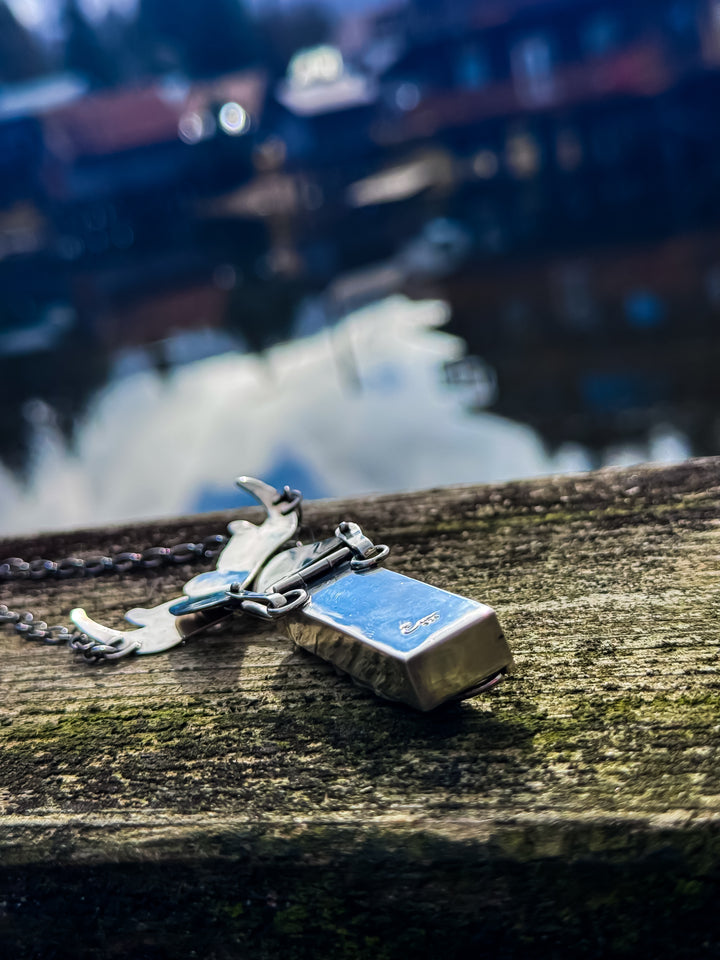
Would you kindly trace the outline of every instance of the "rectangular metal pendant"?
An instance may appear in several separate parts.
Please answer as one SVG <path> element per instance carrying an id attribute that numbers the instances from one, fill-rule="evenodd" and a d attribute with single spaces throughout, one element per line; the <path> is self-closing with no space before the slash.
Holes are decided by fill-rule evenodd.
<path id="1" fill-rule="evenodd" d="M 514 667 L 511 654 L 493 608 L 380 567 L 359 571 L 344 565 L 339 572 L 311 585 L 309 602 L 296 614 L 288 617 L 283 625 L 295 643 L 341 669 L 382 697 L 406 703 L 422 711 L 430 710 L 448 700 L 471 697 L 485 681 Z"/>
<path id="2" fill-rule="evenodd" d="M 258 480 L 242 477 L 237 481 L 265 507 L 267 518 L 259 526 L 243 520 L 230 525 L 231 538 L 218 559 L 216 570 L 196 576 L 185 584 L 184 596 L 149 609 L 132 609 L 125 617 L 141 629 L 121 632 L 92 621 L 81 607 L 71 611 L 71 618 L 84 637 L 77 647 L 87 659 L 118 659 L 130 653 L 153 653 L 168 649 L 210 624 L 230 616 L 234 609 L 268 620 L 282 619 L 293 642 L 330 663 L 382 697 L 402 702 L 426 712 L 446 701 L 468 698 L 492 686 L 513 667 L 513 659 L 493 608 L 381 567 L 390 552 L 387 544 L 374 544 L 354 521 L 341 521 L 331 538 L 276 551 L 292 537 L 299 524 L 300 493 L 287 488 L 281 493 Z"/>

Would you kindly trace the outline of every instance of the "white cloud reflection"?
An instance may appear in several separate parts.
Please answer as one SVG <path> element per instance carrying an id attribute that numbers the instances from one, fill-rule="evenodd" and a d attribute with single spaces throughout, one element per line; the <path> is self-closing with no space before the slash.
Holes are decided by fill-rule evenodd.
<path id="1" fill-rule="evenodd" d="M 55 35 L 59 27 L 60 20 L 65 4 L 65 0 L 4 0 L 17 19 L 27 28 L 46 35 Z M 111 10 L 125 16 L 131 16 L 137 7 L 138 0 L 79 0 L 79 5 L 84 15 L 93 22 L 103 19 Z"/>
<path id="2" fill-rule="evenodd" d="M 441 364 L 462 354 L 461 340 L 434 328 L 446 315 L 446 305 L 435 301 L 413 303 L 397 295 L 353 314 L 332 330 L 270 349 L 264 357 L 230 353 L 178 368 L 165 380 L 146 368 L 114 381 L 98 396 L 80 433 L 76 456 L 67 452 L 50 425 L 39 427 L 35 479 L 25 490 L 6 472 L 0 470 L 0 530 L 3 534 L 118 522 L 136 518 L 178 514 L 194 509 L 203 488 L 228 488 L 236 474 L 267 476 L 280 461 L 293 463 L 318 480 L 321 494 L 336 496 L 425 487 L 456 482 L 489 481 L 546 473 L 553 467 L 534 431 L 492 415 L 466 413 L 461 398 L 441 381 Z"/>
<path id="3" fill-rule="evenodd" d="M 7 5 L 21 24 L 30 29 L 40 28 L 50 20 L 57 20 L 58 3 L 51 0 L 6 0 Z"/>

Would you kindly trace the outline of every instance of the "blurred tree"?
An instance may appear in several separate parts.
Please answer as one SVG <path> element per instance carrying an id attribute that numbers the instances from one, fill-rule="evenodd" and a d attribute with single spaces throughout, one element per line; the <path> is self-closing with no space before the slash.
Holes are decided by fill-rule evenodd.
<path id="1" fill-rule="evenodd" d="M 49 65 L 40 46 L 31 33 L 21 25 L 7 5 L 0 0 L 0 82 L 17 82 L 33 78 L 49 71 Z"/>
<path id="2" fill-rule="evenodd" d="M 284 74 L 291 57 L 299 50 L 328 42 L 332 37 L 334 22 L 327 10 L 312 3 L 307 3 L 293 9 L 281 10 L 273 7 L 265 14 L 260 16 L 259 25 L 265 53 L 268 64 L 276 75 Z"/>
<path id="3" fill-rule="evenodd" d="M 66 68 L 81 74 L 94 86 L 111 86 L 116 84 L 120 77 L 119 65 L 112 51 L 108 49 L 102 41 L 101 35 L 88 21 L 79 7 L 78 0 L 66 0 L 63 20 L 65 33 L 64 54 L 64 64 Z"/>
<path id="4" fill-rule="evenodd" d="M 181 66 L 192 76 L 215 75 L 241 68 L 259 60 L 256 27 L 240 0 L 205 0 L 201 3 L 179 3 L 175 0 L 140 0 L 137 22 L 148 56 L 150 69 L 159 70 L 175 65 Z"/>

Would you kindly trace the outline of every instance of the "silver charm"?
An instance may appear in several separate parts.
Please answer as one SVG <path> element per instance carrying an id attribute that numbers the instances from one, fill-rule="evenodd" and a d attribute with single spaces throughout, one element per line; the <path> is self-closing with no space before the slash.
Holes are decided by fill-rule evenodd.
<path id="1" fill-rule="evenodd" d="M 336 537 L 350 548 L 344 559 L 314 579 L 311 565 L 277 581 L 286 554 L 281 554 L 266 565 L 255 584 L 257 591 L 282 592 L 284 586 L 304 581 L 309 595 L 307 603 L 283 622 L 287 632 L 296 644 L 329 662 L 384 698 L 400 701 L 425 712 L 446 701 L 471 697 L 496 684 L 513 666 L 512 656 L 493 609 L 487 606 L 378 566 L 388 554 L 385 545 L 374 546 L 353 523 L 344 523 L 336 531 Z"/>
<path id="2" fill-rule="evenodd" d="M 227 528 L 231 538 L 217 559 L 215 570 L 197 575 L 185 584 L 183 591 L 188 597 L 199 597 L 228 588 L 236 582 L 243 587 L 250 584 L 264 563 L 296 533 L 300 520 L 300 494 L 287 488 L 282 493 L 260 480 L 243 476 L 236 479 L 236 485 L 251 494 L 266 509 L 266 518 L 259 526 L 243 519 L 232 521 Z"/>
<path id="3" fill-rule="evenodd" d="M 94 622 L 79 608 L 70 613 L 74 624 L 96 643 L 98 654 L 112 660 L 130 653 L 153 653 L 168 649 L 236 611 L 284 623 L 286 633 L 298 645 L 329 662 L 381 696 L 427 712 L 445 701 L 468 698 L 495 685 L 513 666 L 513 659 L 493 608 L 381 567 L 390 550 L 385 544 L 375 545 L 354 522 L 341 522 L 332 538 L 307 545 L 298 545 L 276 552 L 294 535 L 299 524 L 299 497 L 286 489 L 283 495 L 260 481 L 244 477 L 236 481 L 265 505 L 267 516 L 261 525 L 236 520 L 228 527 L 233 536 L 218 559 L 217 569 L 193 578 L 185 587 L 183 596 L 150 609 L 132 609 L 125 617 L 141 629 L 117 632 Z"/>
<path id="4" fill-rule="evenodd" d="M 134 630 L 118 630 L 107 627 L 89 618 L 83 608 L 76 608 L 71 611 L 70 618 L 78 629 L 94 642 L 84 650 L 90 658 L 119 659 L 133 653 L 150 654 L 162 652 L 175 646 L 186 639 L 231 616 L 232 610 L 216 608 L 211 612 L 199 612 L 180 617 L 173 616 L 169 608 L 178 600 L 172 600 L 152 608 L 135 608 L 125 613 L 125 619 L 141 628 Z"/>
<path id="5" fill-rule="evenodd" d="M 251 582 L 264 562 L 295 533 L 299 525 L 301 494 L 286 487 L 282 493 L 262 481 L 246 477 L 236 479 L 237 485 L 251 493 L 266 509 L 266 518 L 259 526 L 245 520 L 232 521 L 227 528 L 231 537 L 217 559 L 216 569 L 192 578 L 183 588 L 189 596 L 202 597 L 213 591 L 227 591 L 235 582 L 244 585 Z M 137 630 L 116 630 L 92 620 L 82 607 L 70 611 L 71 622 L 93 643 L 78 646 L 88 658 L 119 659 L 132 653 L 149 654 L 162 652 L 175 646 L 191 636 L 229 617 L 233 611 L 229 606 L 201 604 L 187 616 L 176 616 L 169 610 L 187 598 L 180 597 L 151 608 L 136 608 L 125 614 L 125 619 L 141 628 Z"/>

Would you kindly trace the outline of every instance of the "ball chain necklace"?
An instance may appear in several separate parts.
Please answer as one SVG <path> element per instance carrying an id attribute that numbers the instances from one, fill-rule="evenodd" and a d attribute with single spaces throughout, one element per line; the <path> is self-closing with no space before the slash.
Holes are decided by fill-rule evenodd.
<path id="1" fill-rule="evenodd" d="M 50 626 L 27 611 L 16 612 L 0 603 L 0 624 L 10 625 L 27 640 L 69 647 L 90 663 L 163 652 L 237 613 L 267 621 L 281 622 L 291 641 L 328 662 L 377 695 L 427 711 L 448 700 L 467 699 L 496 685 L 513 666 L 512 656 L 493 608 L 384 568 L 383 564 L 390 551 L 386 544 L 374 544 L 353 521 L 342 521 L 331 536 L 305 545 L 293 540 L 300 524 L 302 495 L 287 486 L 281 492 L 257 479 L 242 476 L 235 482 L 264 506 L 266 516 L 260 525 L 243 519 L 230 522 L 227 536 L 212 535 L 200 543 L 184 543 L 86 559 L 66 558 L 62 561 L 9 559 L 0 563 L 0 582 L 122 574 L 167 565 L 216 560 L 215 569 L 194 576 L 183 587 L 183 595 L 151 608 L 133 608 L 124 617 L 136 629 L 118 630 L 94 621 L 80 606 L 69 613 L 74 627 Z"/>

